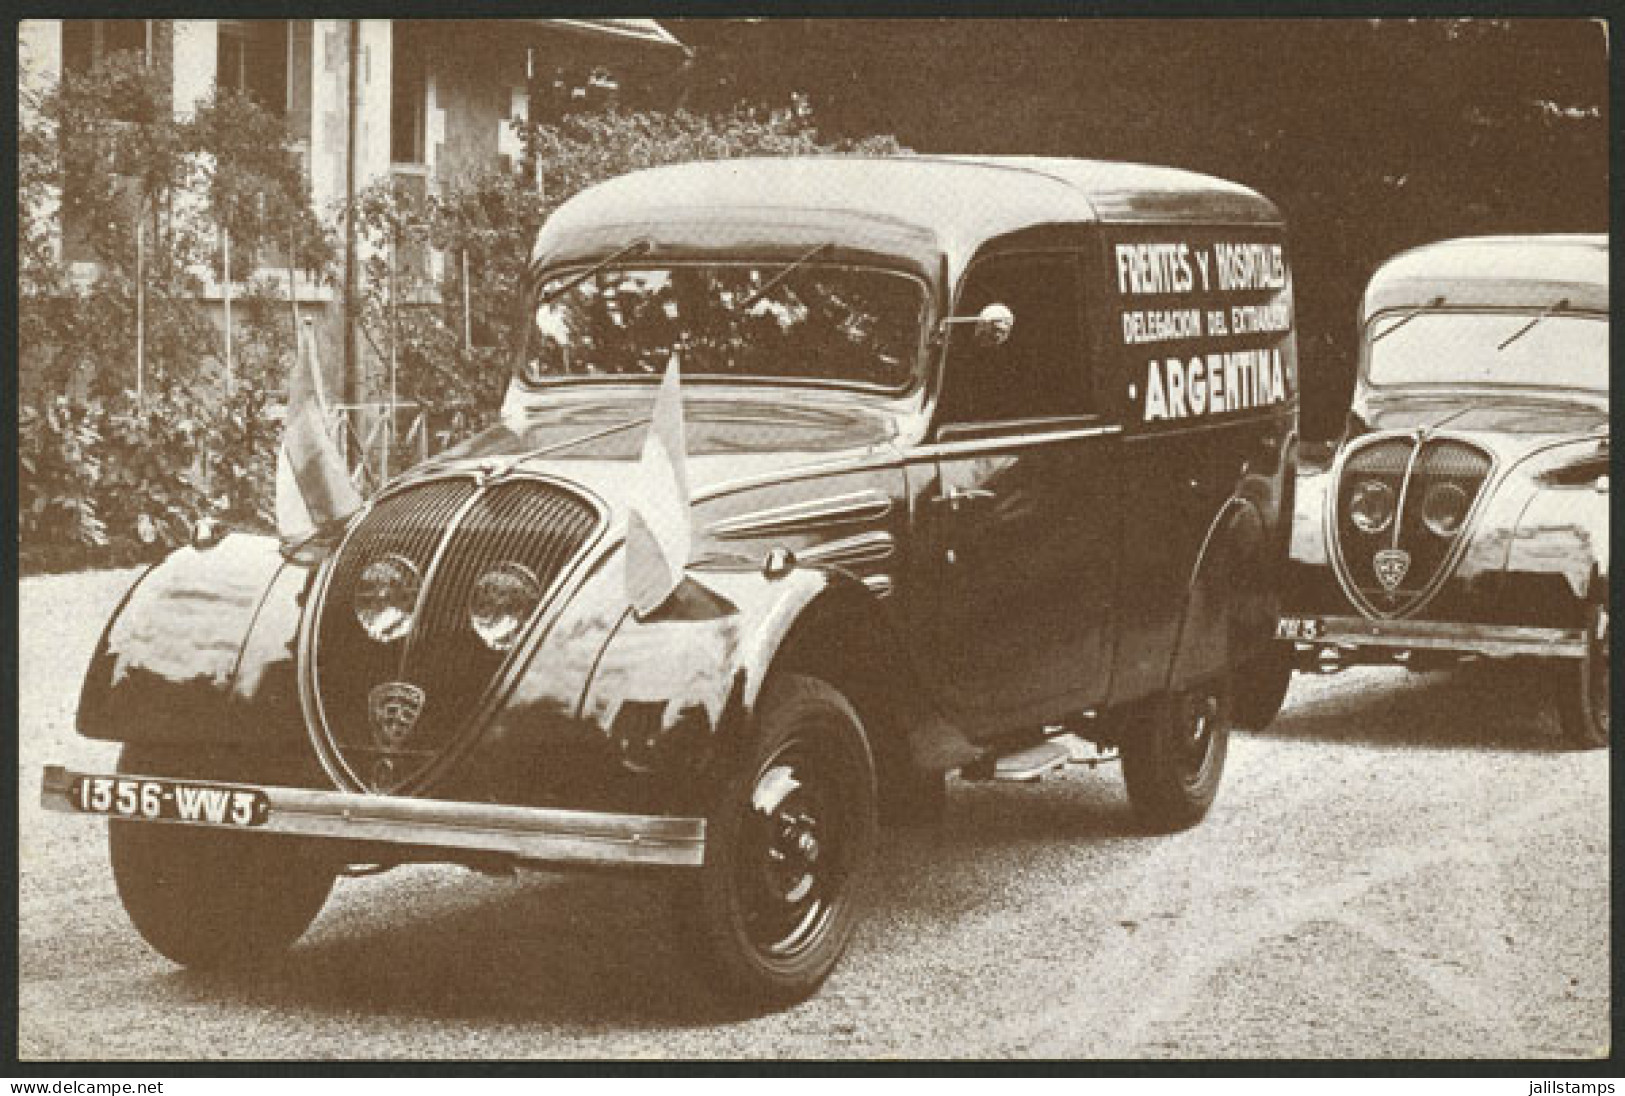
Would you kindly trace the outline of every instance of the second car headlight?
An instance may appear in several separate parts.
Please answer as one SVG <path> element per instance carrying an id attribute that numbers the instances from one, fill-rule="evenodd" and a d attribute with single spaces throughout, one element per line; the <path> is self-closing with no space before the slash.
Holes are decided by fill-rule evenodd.
<path id="1" fill-rule="evenodd" d="M 1467 492 L 1455 483 L 1437 483 L 1427 491 L 1423 500 L 1422 517 L 1429 530 L 1439 537 L 1446 538 L 1454 536 L 1460 529 L 1464 521 L 1469 503 Z"/>
<path id="2" fill-rule="evenodd" d="M 475 584 L 469 604 L 470 625 L 484 644 L 496 651 L 505 651 L 513 647 L 539 602 L 543 591 L 537 577 L 528 567 L 508 561 L 484 573 Z"/>
<path id="3" fill-rule="evenodd" d="M 1393 489 L 1386 483 L 1380 480 L 1369 479 L 1361 482 L 1352 491 L 1348 507 L 1350 520 L 1363 533 L 1370 535 L 1381 533 L 1392 523 L 1397 505 Z"/>
<path id="4" fill-rule="evenodd" d="M 357 621 L 368 635 L 377 642 L 387 644 L 402 638 L 410 631 L 421 587 L 421 579 L 415 566 L 403 556 L 392 553 L 370 563 L 362 570 L 354 596 L 354 610 Z"/>

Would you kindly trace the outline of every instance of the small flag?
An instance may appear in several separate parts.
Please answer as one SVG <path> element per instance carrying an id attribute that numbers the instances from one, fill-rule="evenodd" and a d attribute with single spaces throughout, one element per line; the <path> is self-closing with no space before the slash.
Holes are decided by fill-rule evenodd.
<path id="1" fill-rule="evenodd" d="M 326 429 L 327 415 L 313 335 L 307 327 L 301 331 L 290 381 L 282 441 L 278 452 L 275 503 L 277 530 L 284 543 L 292 543 L 308 537 L 321 526 L 347 517 L 359 508 L 362 501 L 348 475 L 342 458 Z"/>
<path id="2" fill-rule="evenodd" d="M 640 462 L 639 481 L 642 491 L 628 515 L 625 556 L 627 596 L 637 617 L 643 618 L 661 607 L 680 584 L 690 557 L 692 534 L 685 452 L 685 434 L 678 357 L 672 354 L 654 404 Z"/>

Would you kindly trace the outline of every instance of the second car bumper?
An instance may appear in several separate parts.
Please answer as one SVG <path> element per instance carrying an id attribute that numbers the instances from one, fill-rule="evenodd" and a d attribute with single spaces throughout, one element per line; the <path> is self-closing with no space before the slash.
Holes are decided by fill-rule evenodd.
<path id="1" fill-rule="evenodd" d="M 701 818 L 632 815 L 436 800 L 284 787 L 203 782 L 156 777 L 84 774 L 53 765 L 44 768 L 41 804 L 48 809 L 164 824 L 226 828 L 365 844 L 381 843 L 439 852 L 454 860 L 458 854 L 493 854 L 531 863 L 567 866 L 652 867 L 700 867 L 704 861 L 706 822 Z M 211 792 L 225 796 L 214 819 L 197 803 Z M 175 817 L 176 804 L 184 793 L 194 818 Z"/>
<path id="2" fill-rule="evenodd" d="M 1277 638 L 1318 649 L 1356 653 L 1364 650 L 1389 654 L 1400 651 L 1432 651 L 1491 657 L 1536 657 L 1581 658 L 1587 654 L 1587 635 L 1583 629 L 1528 627 L 1511 625 L 1400 620 L 1380 621 L 1357 616 L 1283 616 L 1278 624 Z"/>

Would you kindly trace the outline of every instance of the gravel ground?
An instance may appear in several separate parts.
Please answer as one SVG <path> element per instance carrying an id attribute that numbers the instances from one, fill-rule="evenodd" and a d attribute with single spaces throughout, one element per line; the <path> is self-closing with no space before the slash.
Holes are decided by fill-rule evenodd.
<path id="1" fill-rule="evenodd" d="M 1036 786 L 953 784 L 943 825 L 886 834 L 864 925 L 842 965 L 818 997 L 784 1014 L 741 1018 L 717 1005 L 666 935 L 660 886 L 619 877 L 526 875 L 508 881 L 426 866 L 343 883 L 311 932 L 277 969 L 251 978 L 184 973 L 145 949 L 124 918 L 107 871 L 104 826 L 38 808 L 39 767 L 48 762 L 109 767 L 115 751 L 72 734 L 79 681 L 104 618 L 133 575 L 108 573 L 23 581 L 20 593 L 20 1053 L 25 1059 L 639 1057 L 1581 1057 L 1606 1054 L 1609 1029 L 1608 753 L 1559 751 L 1529 700 L 1492 675 L 1416 675 L 1376 669 L 1296 681 L 1285 711 L 1268 732 L 1234 739 L 1224 789 L 1210 819 L 1189 833 L 1150 838 L 1132 828 L 1115 768 L 1071 771 Z"/>

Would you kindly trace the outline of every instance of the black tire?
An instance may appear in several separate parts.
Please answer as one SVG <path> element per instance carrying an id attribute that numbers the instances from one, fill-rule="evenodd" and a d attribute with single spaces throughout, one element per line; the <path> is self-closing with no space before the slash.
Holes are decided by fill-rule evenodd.
<path id="1" fill-rule="evenodd" d="M 1269 726 L 1280 712 L 1289 690 L 1294 671 L 1295 651 L 1291 643 L 1273 641 L 1258 655 L 1239 670 L 1233 701 L 1233 715 L 1236 726 L 1250 730 L 1261 730 Z"/>
<path id="2" fill-rule="evenodd" d="M 1217 793 L 1225 764 L 1230 726 L 1229 690 L 1219 683 L 1170 695 L 1146 707 L 1136 727 L 1129 728 L 1120 745 L 1123 773 L 1132 809 L 1143 826 L 1155 832 L 1171 832 L 1193 826 L 1206 815 Z"/>
<path id="3" fill-rule="evenodd" d="M 1557 668 L 1557 708 L 1560 729 L 1565 743 L 1576 749 L 1593 749 L 1610 745 L 1610 644 L 1611 630 L 1608 607 L 1605 601 L 1591 605 L 1587 615 L 1588 651 L 1584 658 L 1564 661 Z"/>
<path id="4" fill-rule="evenodd" d="M 756 732 L 726 765 L 708 821 L 706 861 L 686 892 L 683 912 L 698 947 L 692 953 L 732 1000 L 752 1007 L 781 1008 L 809 996 L 822 984 L 847 946 L 856 922 L 857 892 L 877 834 L 877 788 L 872 754 L 859 716 L 838 690 L 816 678 L 787 674 L 770 681 L 760 705 Z"/>
<path id="5" fill-rule="evenodd" d="M 154 950 L 181 966 L 200 968 L 251 966 L 286 950 L 314 922 L 332 889 L 338 864 L 319 857 L 309 843 L 281 836 L 198 827 L 112 820 L 109 826 L 110 857 L 116 888 L 135 929 Z M 120 755 L 120 773 L 224 780 L 243 779 L 245 774 L 234 766 L 188 758 L 175 751 L 126 745 Z"/>

